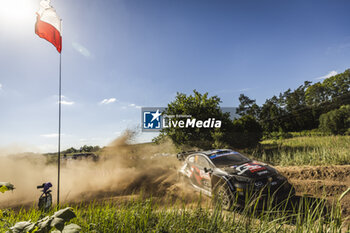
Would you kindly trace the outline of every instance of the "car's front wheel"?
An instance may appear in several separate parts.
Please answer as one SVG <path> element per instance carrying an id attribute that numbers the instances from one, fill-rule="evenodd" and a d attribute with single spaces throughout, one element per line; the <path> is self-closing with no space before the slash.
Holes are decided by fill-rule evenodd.
<path id="1" fill-rule="evenodd" d="M 226 184 L 221 184 L 215 189 L 214 196 L 213 200 L 215 205 L 219 205 L 223 208 L 222 209 L 228 210 L 231 209 L 233 203 L 232 201 L 232 197 L 231 193 L 229 189 Z"/>

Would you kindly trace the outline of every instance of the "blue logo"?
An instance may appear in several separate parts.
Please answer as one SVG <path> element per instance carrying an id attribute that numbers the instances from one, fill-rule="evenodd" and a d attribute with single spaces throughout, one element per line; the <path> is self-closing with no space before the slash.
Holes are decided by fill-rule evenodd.
<path id="1" fill-rule="evenodd" d="M 152 129 L 157 130 L 161 129 L 161 122 L 162 118 L 161 113 L 159 109 L 155 110 L 157 111 L 143 111 L 143 129 Z"/>

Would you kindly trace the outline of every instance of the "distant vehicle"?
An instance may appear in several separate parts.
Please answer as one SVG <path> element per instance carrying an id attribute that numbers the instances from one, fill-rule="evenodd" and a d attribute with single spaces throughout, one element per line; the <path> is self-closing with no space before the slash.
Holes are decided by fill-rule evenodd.
<path id="1" fill-rule="evenodd" d="M 274 193 L 276 199 L 285 199 L 288 195 L 293 196 L 295 192 L 293 187 L 284 176 L 281 175 L 277 170 L 266 164 L 256 161 L 254 161 L 235 151 L 227 149 L 218 149 L 215 150 L 181 153 L 177 155 L 177 158 L 184 161 L 183 166 L 179 169 L 178 174 L 180 178 L 188 182 L 196 189 L 209 196 L 213 196 L 217 198 L 224 209 L 230 209 L 235 204 L 245 204 L 246 198 L 252 195 L 261 193 L 262 198 Z"/>
<path id="2" fill-rule="evenodd" d="M 39 198 L 38 205 L 39 209 L 46 212 L 49 211 L 52 205 L 52 197 L 50 187 L 51 189 L 52 185 L 51 182 L 46 182 L 41 185 L 37 186 L 37 189 L 41 189 L 42 193 L 40 197 Z"/>

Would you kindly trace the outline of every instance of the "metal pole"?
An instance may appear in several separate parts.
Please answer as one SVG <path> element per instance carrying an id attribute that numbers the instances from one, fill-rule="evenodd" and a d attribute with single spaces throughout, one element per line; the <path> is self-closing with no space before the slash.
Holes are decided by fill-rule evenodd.
<path id="1" fill-rule="evenodd" d="M 61 135 L 61 54 L 60 52 L 59 67 L 59 117 L 58 134 L 58 157 L 57 161 L 58 171 L 58 175 L 57 192 L 57 206 L 59 206 L 60 188 L 60 153 Z"/>

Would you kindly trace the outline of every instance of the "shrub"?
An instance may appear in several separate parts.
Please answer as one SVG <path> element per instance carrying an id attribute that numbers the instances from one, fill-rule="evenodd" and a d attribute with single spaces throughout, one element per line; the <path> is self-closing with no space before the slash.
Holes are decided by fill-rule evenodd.
<path id="1" fill-rule="evenodd" d="M 324 132 L 329 132 L 333 134 L 346 134 L 350 127 L 350 105 L 344 105 L 339 108 L 340 109 L 333 110 L 320 116 L 320 120 L 319 129 Z"/>
<path id="2" fill-rule="evenodd" d="M 262 137 L 262 129 L 261 125 L 257 122 L 255 118 L 249 115 L 246 115 L 242 117 L 233 121 L 233 129 L 231 135 L 231 140 L 230 145 L 231 145 L 236 148 L 244 148 L 256 146 L 258 144 Z"/>

